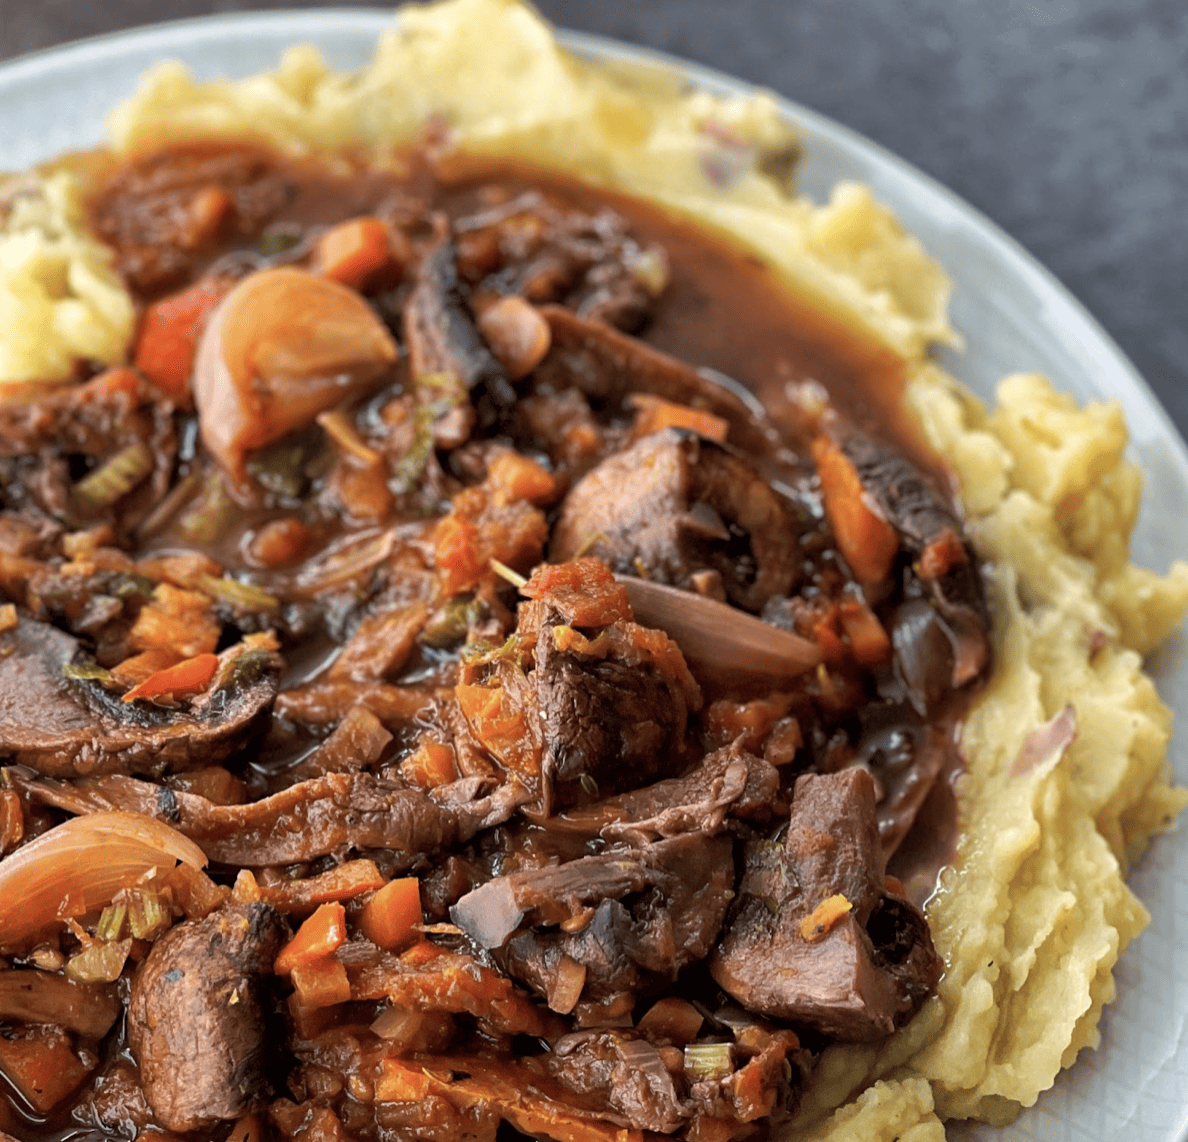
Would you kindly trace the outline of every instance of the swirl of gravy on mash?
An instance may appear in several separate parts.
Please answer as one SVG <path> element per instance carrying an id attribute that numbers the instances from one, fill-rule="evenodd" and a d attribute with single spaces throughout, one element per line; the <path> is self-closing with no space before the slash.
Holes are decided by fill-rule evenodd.
<path id="1" fill-rule="evenodd" d="M 117 152 L 77 158 L 12 191 L 0 244 L 40 235 L 48 262 L 81 266 L 54 297 L 2 280 L 10 309 L 73 334 L 0 352 L 0 593 L 1 894 L 31 903 L 0 922 L 0 1129 L 20 1138 L 173 1134 L 266 1137 L 708 1137 L 940 1137 L 950 1115 L 1007 1121 L 1093 1040 L 1113 961 L 1144 919 L 1121 874 L 1184 803 L 1165 762 L 1169 720 L 1138 660 L 1184 613 L 1188 568 L 1161 579 L 1126 559 L 1138 495 L 1117 410 L 1076 408 L 1036 377 L 1008 378 L 999 410 L 986 413 L 925 358 L 926 344 L 946 337 L 944 276 L 860 187 L 817 209 L 787 192 L 795 139 L 762 101 L 716 101 L 569 61 L 524 7 L 493 0 L 459 0 L 410 14 L 350 92 L 309 53 L 294 52 L 273 77 L 204 87 L 165 67 L 113 121 Z M 799 664 L 776 684 L 729 649 L 707 664 L 640 619 L 615 573 L 694 593 L 698 608 L 742 608 L 800 639 Z M 490 80 L 518 52 L 527 84 L 553 85 L 548 109 Z M 565 117 L 600 125 L 577 140 Z"/>

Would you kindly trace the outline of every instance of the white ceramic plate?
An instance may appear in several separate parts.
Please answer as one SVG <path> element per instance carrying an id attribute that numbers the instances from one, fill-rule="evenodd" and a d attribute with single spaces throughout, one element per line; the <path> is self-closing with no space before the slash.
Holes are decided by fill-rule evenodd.
<path id="1" fill-rule="evenodd" d="M 944 365 L 976 392 L 989 398 L 997 379 L 1015 370 L 1041 371 L 1079 399 L 1116 398 L 1124 404 L 1133 439 L 1133 453 L 1147 473 L 1147 497 L 1135 544 L 1136 558 L 1160 570 L 1185 550 L 1183 522 L 1188 516 L 1188 452 L 1164 410 L 1115 344 L 1056 280 L 983 216 L 923 174 L 842 126 L 787 101 L 782 110 L 803 129 L 808 149 L 801 185 L 819 200 L 839 178 L 859 179 L 870 185 L 945 266 L 957 285 L 952 318 L 968 343 L 963 355 L 945 354 Z M 1118 971 L 1118 998 L 1103 1020 L 1101 1050 L 1085 1054 L 1035 1106 L 1007 1129 L 951 1124 L 949 1137 L 967 1142 L 1181 1142 L 1188 1138 L 1188 829 L 1161 838 L 1131 880 L 1154 914 L 1151 926 L 1124 958 Z M 336 68 L 359 67 L 369 58 L 375 37 L 393 18 L 388 11 L 340 9 L 223 16 L 180 22 L 90 40 L 0 65 L 0 166 L 15 171 L 64 150 L 93 146 L 103 138 L 103 117 L 157 58 L 179 57 L 201 77 L 242 75 L 274 66 L 284 46 L 312 39 Z M 583 54 L 666 64 L 681 70 L 695 83 L 725 93 L 746 91 L 745 85 L 719 74 L 632 47 L 584 35 L 566 35 L 566 43 Z M 1185 722 L 1188 711 L 1188 643 L 1182 630 L 1153 661 L 1161 692 Z M 1188 748 L 1177 742 L 1172 756 L 1181 781 L 1188 781 Z"/>

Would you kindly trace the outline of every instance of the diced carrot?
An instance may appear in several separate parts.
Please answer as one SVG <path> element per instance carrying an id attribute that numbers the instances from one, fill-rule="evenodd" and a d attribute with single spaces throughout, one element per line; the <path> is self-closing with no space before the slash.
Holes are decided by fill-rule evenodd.
<path id="1" fill-rule="evenodd" d="M 218 657 L 213 653 L 201 654 L 156 672 L 122 696 L 122 701 L 128 703 L 139 698 L 149 698 L 170 695 L 177 697 L 199 693 L 205 690 L 213 678 L 219 664 Z"/>
<path id="2" fill-rule="evenodd" d="M 306 1008 L 314 1010 L 349 1001 L 350 997 L 350 984 L 344 965 L 330 954 L 319 959 L 296 964 L 292 969 L 291 978 L 300 1003 Z"/>
<path id="3" fill-rule="evenodd" d="M 417 967 L 427 964 L 440 957 L 443 953 L 441 947 L 424 937 L 420 938 L 400 955 L 401 961 L 408 966 Z"/>
<path id="4" fill-rule="evenodd" d="M 605 626 L 621 620 L 631 621 L 632 612 L 626 591 L 616 580 L 607 566 L 598 559 L 580 558 L 563 564 L 551 565 L 545 564 L 536 568 L 528 582 L 522 589 L 522 594 L 532 599 L 547 599 L 555 604 L 572 626 L 584 628 Z"/>
<path id="5" fill-rule="evenodd" d="M 419 1062 L 407 1062 L 394 1058 L 383 1058 L 381 1069 L 375 1087 L 375 1098 L 377 1102 L 403 1102 L 420 1103 L 440 1084 L 433 1081 Z"/>
<path id="6" fill-rule="evenodd" d="M 887 578 L 899 548 L 899 538 L 889 523 L 877 515 L 866 503 L 864 489 L 857 471 L 849 459 L 833 441 L 823 435 L 813 441 L 812 451 L 820 480 L 826 514 L 842 555 L 858 580 L 864 583 L 875 583 Z"/>
<path id="7" fill-rule="evenodd" d="M 506 502 L 525 500 L 539 507 L 550 502 L 556 497 L 557 486 L 553 476 L 542 466 L 531 458 L 513 451 L 499 453 L 490 463 L 487 474 L 487 482 L 498 496 L 502 495 Z"/>
<path id="8" fill-rule="evenodd" d="M 843 894 L 835 894 L 822 901 L 811 913 L 802 920 L 799 929 L 801 937 L 808 942 L 815 942 L 823 939 L 842 918 L 852 911 L 853 904 Z"/>
<path id="9" fill-rule="evenodd" d="M 855 662 L 862 666 L 871 667 L 879 665 L 889 660 L 892 652 L 890 638 L 880 621 L 863 600 L 853 596 L 846 596 L 839 604 L 838 615 Z"/>
<path id="10" fill-rule="evenodd" d="M 412 784 L 426 790 L 447 784 L 457 779 L 458 775 L 455 754 L 451 746 L 424 736 L 416 749 L 400 763 L 400 775 Z"/>
<path id="11" fill-rule="evenodd" d="M 206 280 L 148 306 L 142 318 L 134 356 L 136 367 L 168 396 L 178 401 L 189 400 L 189 383 L 198 341 L 207 319 L 228 291 L 228 283 L 217 280 Z"/>
<path id="12" fill-rule="evenodd" d="M 176 664 L 181 660 L 180 656 L 171 650 L 160 648 L 151 648 L 126 659 L 111 669 L 112 676 L 123 685 L 136 686 L 142 683 L 154 674 Z"/>
<path id="13" fill-rule="evenodd" d="M 377 892 L 364 907 L 359 916 L 359 929 L 378 947 L 389 950 L 397 950 L 415 941 L 419 936 L 415 926 L 423 922 L 419 880 L 415 877 L 393 879 Z"/>
<path id="14" fill-rule="evenodd" d="M 129 634 L 129 646 L 136 651 L 157 648 L 173 651 L 180 659 L 214 651 L 222 632 L 221 624 L 213 615 L 213 599 L 205 593 L 177 588 L 168 583 L 160 583 L 154 590 L 152 599 L 141 610 Z"/>
<path id="15" fill-rule="evenodd" d="M 919 562 L 920 575 L 927 580 L 935 580 L 942 577 L 954 567 L 964 564 L 967 560 L 967 553 L 960 539 L 952 528 L 946 527 L 929 542 L 922 553 Z"/>
<path id="16" fill-rule="evenodd" d="M 69 1035 L 57 1027 L 40 1024 L 10 1038 L 0 1037 L 0 1070 L 37 1114 L 44 1115 L 80 1086 L 91 1070 L 73 1051 Z"/>
<path id="17" fill-rule="evenodd" d="M 486 568 L 486 563 L 478 548 L 478 530 L 472 522 L 455 514 L 450 514 L 441 519 L 436 527 L 434 535 L 435 560 L 442 577 L 442 594 L 449 597 L 473 585 L 480 580 Z"/>
<path id="18" fill-rule="evenodd" d="M 92 401 L 104 403 L 112 397 L 122 394 L 135 401 L 141 383 L 140 378 L 134 370 L 124 366 L 113 366 L 94 377 L 84 385 L 80 395 L 80 404 Z"/>
<path id="19" fill-rule="evenodd" d="M 354 289 L 362 288 L 369 279 L 391 265 L 393 260 L 388 228 L 378 219 L 368 215 L 339 223 L 328 230 L 317 240 L 313 256 L 313 270 Z"/>
<path id="20" fill-rule="evenodd" d="M 714 442 L 724 443 L 730 426 L 726 420 L 706 411 L 664 400 L 651 394 L 638 393 L 628 396 L 628 404 L 636 410 L 636 419 L 632 435 L 637 438 L 649 435 L 670 427 L 686 429 Z"/>
<path id="21" fill-rule="evenodd" d="M 274 965 L 276 975 L 289 975 L 295 966 L 308 963 L 331 954 L 347 940 L 345 909 L 341 903 L 330 902 L 320 906 L 301 926 L 293 938 L 279 952 Z"/>
<path id="22" fill-rule="evenodd" d="M 242 1116 L 234 1125 L 225 1142 L 264 1142 L 266 1135 L 263 1123 L 259 1115 L 255 1111 Z"/>
<path id="23" fill-rule="evenodd" d="M 455 689 L 459 706 L 471 730 L 486 749 L 506 767 L 531 779 L 538 778 L 540 773 L 542 744 L 539 728 L 526 720 L 524 709 L 507 695 L 501 686 L 488 687 L 475 684 L 458 684 Z"/>

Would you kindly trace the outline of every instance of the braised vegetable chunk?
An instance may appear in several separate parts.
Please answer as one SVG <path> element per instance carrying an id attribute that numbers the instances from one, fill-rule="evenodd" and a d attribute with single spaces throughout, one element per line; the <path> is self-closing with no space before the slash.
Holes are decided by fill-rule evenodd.
<path id="1" fill-rule="evenodd" d="M 280 923 L 268 907 L 225 907 L 203 920 L 181 924 L 159 939 L 134 979 L 128 1011 L 128 1041 L 138 1063 L 147 1100 L 157 1119 L 168 1129 L 182 1132 L 204 1128 L 219 1120 L 231 1119 L 254 1106 L 265 1092 L 267 1030 L 261 986 L 279 947 Z"/>
<path id="2" fill-rule="evenodd" d="M 921 915 L 910 903 L 887 890 L 874 810 L 873 784 L 865 772 L 855 769 L 839 775 L 807 775 L 799 779 L 784 844 L 755 840 L 740 887 L 738 912 L 709 961 L 716 982 L 751 1011 L 794 1021 L 846 1040 L 882 1037 L 907 1020 L 935 985 L 942 970 Z"/>
<path id="3" fill-rule="evenodd" d="M 371 170 L 356 156 L 296 161 L 255 146 L 206 143 L 141 154 L 103 169 L 87 209 L 143 315 L 124 362 L 56 390 L 0 403 L 0 902 L 0 1035 L 0 1130 L 32 1142 L 84 1131 L 92 1138 L 490 1142 L 517 1134 L 560 1142 L 757 1139 L 795 1109 L 824 1049 L 892 1035 L 936 989 L 940 966 L 920 909 L 951 849 L 944 796 L 960 764 L 954 731 L 988 665 L 988 618 L 978 566 L 959 517 L 893 424 L 876 439 L 846 369 L 866 352 L 806 335 L 776 282 L 716 240 L 634 202 L 514 170 L 440 167 L 432 146 Z"/>
<path id="4" fill-rule="evenodd" d="M 0 635 L 0 710 L 4 715 L 0 736 L 0 752 L 53 777 L 117 772 L 154 774 L 196 767 L 220 760 L 243 744 L 266 718 L 276 691 L 276 666 L 267 652 L 225 653 L 222 658 L 207 654 L 192 677 L 163 678 L 165 670 L 120 695 L 103 684 L 108 672 L 88 662 L 79 641 L 62 631 L 25 615 L 13 630 Z M 181 698 L 180 709 L 133 704 L 140 697 L 161 696 Z"/>
<path id="5" fill-rule="evenodd" d="M 580 481 L 567 497 L 553 535 L 551 554 L 561 560 L 583 552 L 605 559 L 613 569 L 715 595 L 745 609 L 757 611 L 773 596 L 790 594 L 801 569 L 793 509 L 742 458 L 686 432 L 665 429 L 608 458 Z"/>

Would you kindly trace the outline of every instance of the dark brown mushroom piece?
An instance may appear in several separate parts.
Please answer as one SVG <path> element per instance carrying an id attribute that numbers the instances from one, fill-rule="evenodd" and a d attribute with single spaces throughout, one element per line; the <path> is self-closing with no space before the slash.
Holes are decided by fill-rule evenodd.
<path id="1" fill-rule="evenodd" d="M 422 257 L 403 314 L 403 334 L 409 357 L 409 370 L 418 389 L 418 401 L 431 407 L 435 443 L 442 448 L 457 447 L 468 439 L 476 417 L 485 429 L 505 421 L 517 398 L 507 374 L 480 334 L 457 272 L 457 249 L 443 233 Z M 453 390 L 422 392 L 428 382 L 436 381 L 440 387 L 445 378 L 452 379 Z"/>
<path id="2" fill-rule="evenodd" d="M 546 998 L 551 1006 L 568 1014 L 582 1003 L 630 1009 L 636 997 L 673 982 L 682 968 L 705 957 L 717 936 L 734 890 L 733 844 L 729 836 L 688 833 L 633 849 L 619 848 L 552 867 L 522 871 L 493 879 L 464 896 L 451 909 L 451 918 L 481 947 L 487 949 L 506 972 Z"/>
<path id="3" fill-rule="evenodd" d="M 13 970 L 0 971 L 0 1020 L 34 1024 L 52 1024 L 92 1039 L 103 1039 L 121 1014 L 121 1003 L 115 987 L 107 984 L 77 983 L 63 975 L 41 970 Z"/>
<path id="4" fill-rule="evenodd" d="M 635 624 L 626 592 L 600 560 L 583 559 L 555 566 L 543 566 L 523 588 L 530 600 L 519 607 L 517 628 L 507 647 L 464 661 L 458 695 L 458 729 L 474 739 L 503 768 L 532 787 L 544 815 L 681 773 L 695 760 L 688 732 L 690 715 L 699 710 L 703 697 L 676 643 L 662 632 Z"/>
<path id="5" fill-rule="evenodd" d="M 571 810 L 549 822 L 551 831 L 639 844 L 688 832 L 716 835 L 733 819 L 763 828 L 788 812 L 788 801 L 781 787 L 779 771 L 764 759 L 753 755 L 736 743 L 708 754 L 690 772 Z"/>
<path id="6" fill-rule="evenodd" d="M 583 553 L 604 559 L 615 572 L 640 575 L 673 586 L 691 588 L 698 572 L 711 571 L 718 576 L 727 599 L 744 609 L 758 612 L 771 597 L 788 595 L 795 588 L 800 566 L 796 520 L 790 505 L 741 456 L 690 433 L 670 428 L 641 439 L 627 449 L 611 455 L 579 481 L 566 497 L 551 537 L 550 556 L 557 561 Z"/>
<path id="7" fill-rule="evenodd" d="M 622 1118 L 631 1129 L 670 1134 L 676 1131 L 692 1113 L 679 1097 L 673 1078 L 656 1047 L 646 1039 L 628 1031 L 607 1030 L 579 1032 L 565 1036 L 556 1043 L 547 1058 L 548 1071 L 571 1091 L 586 1098 L 601 1098 L 611 1112 Z"/>
<path id="8" fill-rule="evenodd" d="M 942 968 L 922 912 L 887 888 L 871 776 L 862 769 L 854 768 L 827 775 L 806 774 L 798 779 L 785 842 L 748 841 L 736 907 L 725 934 L 707 961 L 712 978 L 730 995 L 750 1011 L 800 1024 L 842 1041 L 877 1041 L 908 1021 L 937 984 Z"/>
<path id="9" fill-rule="evenodd" d="M 268 1032 L 264 987 L 285 932 L 278 916 L 267 904 L 225 906 L 203 919 L 179 924 L 157 940 L 134 978 L 128 1008 L 127 1039 L 137 1061 L 146 1098 L 157 1120 L 169 1130 L 183 1132 L 209 1129 L 216 1122 L 233 1119 L 257 1105 L 267 1092 Z"/>
<path id="10" fill-rule="evenodd" d="M 126 702 L 103 685 L 102 672 L 88 664 L 79 641 L 65 632 L 20 612 L 16 627 L 0 634 L 0 757 L 28 766 L 48 776 L 65 778 L 104 774 L 136 774 L 155 775 L 208 766 L 228 756 L 265 727 L 277 689 L 280 661 L 270 652 L 234 647 L 224 653 L 210 689 L 174 708 L 143 701 Z"/>
<path id="11" fill-rule="evenodd" d="M 635 393 L 651 394 L 669 402 L 710 413 L 728 422 L 729 443 L 751 455 L 768 455 L 778 450 L 781 443 L 756 397 L 743 385 L 716 370 L 699 369 L 601 321 L 584 317 L 563 306 L 547 305 L 540 308 L 550 327 L 550 350 L 533 374 L 533 391 L 545 395 L 571 391 L 584 398 L 592 409 L 604 419 L 623 415 L 628 408 L 628 398 Z"/>
<path id="12" fill-rule="evenodd" d="M 918 602 L 910 599 L 898 610 L 891 630 L 898 666 L 914 704 L 923 709 L 935 704 L 937 661 L 947 662 L 951 687 L 965 686 L 982 672 L 989 659 L 989 620 L 984 591 L 973 550 L 964 538 L 964 529 L 952 506 L 908 458 L 864 433 L 851 429 L 839 435 L 838 445 L 853 466 L 864 489 L 912 557 L 914 570 L 932 612 L 926 613 Z"/>

